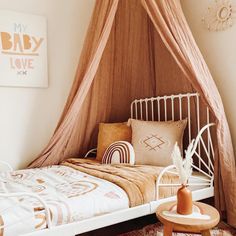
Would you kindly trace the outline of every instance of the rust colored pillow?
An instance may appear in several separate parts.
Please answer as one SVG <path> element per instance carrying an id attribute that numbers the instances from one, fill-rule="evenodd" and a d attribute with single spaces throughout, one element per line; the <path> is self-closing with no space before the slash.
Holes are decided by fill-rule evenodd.
<path id="1" fill-rule="evenodd" d="M 102 158 L 107 148 L 113 143 L 117 141 L 124 141 L 131 142 L 132 134 L 131 127 L 127 126 L 127 124 L 125 123 L 100 123 L 99 126 L 98 140 L 97 151 L 97 155 L 96 159 L 100 161 L 102 161 Z"/>

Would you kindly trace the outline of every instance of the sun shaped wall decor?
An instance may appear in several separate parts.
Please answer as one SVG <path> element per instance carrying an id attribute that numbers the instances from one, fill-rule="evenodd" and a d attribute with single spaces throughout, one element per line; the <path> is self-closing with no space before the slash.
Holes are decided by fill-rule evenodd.
<path id="1" fill-rule="evenodd" d="M 236 8 L 233 4 L 231 0 L 216 0 L 210 4 L 205 15 L 202 19 L 203 22 L 206 28 L 210 31 L 221 31 L 225 30 L 233 25 L 233 19 L 235 18 Z"/>

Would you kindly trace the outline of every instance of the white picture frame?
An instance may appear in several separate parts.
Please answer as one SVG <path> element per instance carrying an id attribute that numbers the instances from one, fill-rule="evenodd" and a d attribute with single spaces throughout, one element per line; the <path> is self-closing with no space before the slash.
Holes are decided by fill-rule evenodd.
<path id="1" fill-rule="evenodd" d="M 47 52 L 47 21 L 45 16 L 41 16 L 5 10 L 0 10 L 0 86 L 29 87 L 39 87 L 44 88 L 48 87 L 48 75 Z"/>

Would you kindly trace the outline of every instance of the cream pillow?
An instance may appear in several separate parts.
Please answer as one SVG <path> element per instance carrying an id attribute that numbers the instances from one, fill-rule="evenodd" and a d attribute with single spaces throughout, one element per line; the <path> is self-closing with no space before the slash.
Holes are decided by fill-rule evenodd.
<path id="1" fill-rule="evenodd" d="M 171 154 L 174 146 L 176 141 L 181 148 L 182 146 L 182 141 L 185 128 L 187 124 L 187 119 L 176 121 L 159 122 L 153 121 L 144 121 L 132 119 L 128 119 L 132 129 L 132 143 L 135 153 L 135 163 L 140 164 L 160 166 L 167 166 L 172 164 Z"/>

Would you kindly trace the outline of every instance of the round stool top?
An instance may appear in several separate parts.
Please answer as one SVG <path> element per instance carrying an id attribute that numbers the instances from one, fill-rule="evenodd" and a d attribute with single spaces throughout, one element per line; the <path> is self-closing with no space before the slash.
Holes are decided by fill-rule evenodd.
<path id="1" fill-rule="evenodd" d="M 213 207 L 207 204 L 206 204 L 199 202 L 194 202 L 193 204 L 197 206 L 200 209 L 201 213 L 210 216 L 210 219 L 201 219 L 185 218 L 177 217 L 167 216 L 163 214 L 163 211 L 169 211 L 175 204 L 176 206 L 176 201 L 172 201 L 174 202 L 169 202 L 161 204 L 157 209 L 156 214 L 158 218 L 164 225 L 167 224 L 172 224 L 177 231 L 178 229 L 191 232 L 200 231 L 210 229 L 214 227 L 219 223 L 220 217 L 220 216 L 217 210 Z"/>

